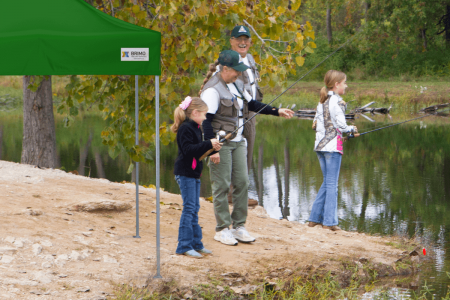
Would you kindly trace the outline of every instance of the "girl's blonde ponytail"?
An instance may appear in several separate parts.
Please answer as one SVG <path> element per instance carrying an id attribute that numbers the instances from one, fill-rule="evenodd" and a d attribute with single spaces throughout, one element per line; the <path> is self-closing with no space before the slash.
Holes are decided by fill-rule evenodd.
<path id="1" fill-rule="evenodd" d="M 322 87 L 322 89 L 320 91 L 320 103 L 322 104 L 327 100 L 328 96 L 328 88 L 326 87 Z"/>
<path id="2" fill-rule="evenodd" d="M 208 73 L 207 74 L 200 89 L 199 94 L 200 95 L 203 89 L 203 88 L 208 81 L 217 70 L 217 65 L 219 65 L 219 61 L 217 59 L 215 62 L 210 64 L 209 67 Z"/>
<path id="3" fill-rule="evenodd" d="M 174 123 L 171 127 L 171 130 L 175 133 L 177 132 L 181 124 L 185 121 L 186 117 L 185 111 L 179 107 L 177 107 L 174 112 Z"/>
<path id="4" fill-rule="evenodd" d="M 336 83 L 339 83 L 345 80 L 346 76 L 344 72 L 333 70 L 329 70 L 325 75 L 324 79 L 325 87 L 322 88 L 320 92 L 320 103 L 324 103 L 328 98 L 328 91 L 333 89 L 334 88 Z"/>

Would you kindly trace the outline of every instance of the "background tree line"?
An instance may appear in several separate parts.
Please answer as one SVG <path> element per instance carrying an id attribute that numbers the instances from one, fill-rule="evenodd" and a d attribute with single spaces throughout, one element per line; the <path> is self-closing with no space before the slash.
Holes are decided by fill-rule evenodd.
<path id="1" fill-rule="evenodd" d="M 397 75 L 407 79 L 416 76 L 450 76 L 450 62 L 448 54 L 449 46 L 450 0 L 423 1 L 417 0 L 327 0 L 276 0 L 268 1 L 246 0 L 229 1 L 197 0 L 85 0 L 90 5 L 114 17 L 133 24 L 162 32 L 161 77 L 161 120 L 168 120 L 178 102 L 186 95 L 196 95 L 198 91 L 195 81 L 206 73 L 207 65 L 216 59 L 221 50 L 228 48 L 229 30 L 237 24 L 247 21 L 254 29 L 252 53 L 261 70 L 262 86 L 286 85 L 288 77 L 295 78 L 304 73 L 355 33 L 360 32 L 357 38 L 309 76 L 308 80 L 322 80 L 324 72 L 331 68 L 343 70 L 353 79 L 377 78 L 386 79 Z M 72 75 L 66 89 L 68 94 L 58 106 L 58 112 L 65 115 L 65 124 L 69 126 L 81 107 L 96 109 L 110 122 L 102 133 L 103 143 L 109 146 L 112 158 L 125 151 L 134 161 L 150 162 L 153 156 L 152 149 L 155 138 L 154 91 L 154 76 L 140 76 L 140 146 L 134 146 L 134 76 L 84 76 Z M 24 76 L 24 132 L 22 162 L 49 167 L 55 167 L 55 140 L 51 83 L 51 77 L 34 77 Z M 33 127 L 33 111 L 29 99 L 36 99 L 46 116 L 38 118 L 50 121 L 42 128 Z M 160 139 L 164 145 L 175 138 L 168 128 L 168 123 L 162 122 L 160 129 Z"/>
<path id="2" fill-rule="evenodd" d="M 415 78 L 424 76 L 439 77 L 450 77 L 450 0 L 308 0 L 304 0 L 297 14 L 299 18 L 308 19 L 315 29 L 317 50 L 306 63 L 306 67 L 311 67 L 317 62 L 356 33 L 361 32 L 350 45 L 335 55 L 327 66 L 317 71 L 310 79 L 320 81 L 324 68 L 334 68 L 342 70 L 348 73 L 352 79 L 390 79 L 397 76 L 401 80 L 411 80 Z"/>

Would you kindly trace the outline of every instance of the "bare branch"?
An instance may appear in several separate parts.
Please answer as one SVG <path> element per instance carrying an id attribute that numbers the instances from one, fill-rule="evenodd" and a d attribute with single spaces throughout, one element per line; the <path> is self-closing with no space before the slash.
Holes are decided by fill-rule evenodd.
<path id="1" fill-rule="evenodd" d="M 253 27 L 253 26 L 249 24 L 246 20 L 243 20 L 243 21 L 254 33 L 261 41 L 264 46 L 265 43 L 264 39 L 261 38 Z"/>
<path id="2" fill-rule="evenodd" d="M 288 54 L 291 52 L 284 52 L 274 49 L 273 47 L 267 46 L 268 48 L 279 53 L 284 54 Z"/>
<path id="3" fill-rule="evenodd" d="M 113 5 L 112 0 L 110 0 L 111 13 L 114 18 L 115 16 L 114 9 Z"/>

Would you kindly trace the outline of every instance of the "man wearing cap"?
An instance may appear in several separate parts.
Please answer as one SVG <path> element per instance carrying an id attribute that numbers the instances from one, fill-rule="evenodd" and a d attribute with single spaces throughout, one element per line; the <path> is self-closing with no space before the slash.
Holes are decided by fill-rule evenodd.
<path id="1" fill-rule="evenodd" d="M 245 242 L 252 242 L 256 239 L 250 235 L 245 228 L 245 224 L 247 216 L 248 187 L 249 183 L 247 167 L 247 149 L 245 140 L 242 135 L 244 128 L 240 128 L 228 141 L 224 142 L 222 149 L 218 152 L 210 156 L 210 172 L 215 216 L 217 224 L 214 239 L 226 245 L 237 245 L 238 241 Z M 248 66 L 241 62 L 239 53 L 232 50 L 225 50 L 220 53 L 218 61 L 220 71 L 216 73 L 210 78 L 206 78 L 206 83 L 202 88 L 200 97 L 208 105 L 208 112 L 203 123 L 204 139 L 214 138 L 217 131 L 222 130 L 230 134 L 243 124 L 244 115 L 249 111 L 258 111 L 262 109 L 261 113 L 291 118 L 294 112 L 288 109 L 277 109 L 263 104 L 253 99 L 244 87 L 243 81 L 237 80 L 241 73 L 247 70 Z M 231 184 L 233 188 L 232 198 L 233 202 L 233 210 L 230 215 L 227 196 Z"/>
<path id="2" fill-rule="evenodd" d="M 249 50 L 252 43 L 250 31 L 248 27 L 241 25 L 237 25 L 232 29 L 230 39 L 231 49 L 239 53 L 240 55 L 240 60 L 249 67 L 238 79 L 244 81 L 244 87 L 254 100 L 262 101 L 263 95 L 258 84 L 260 78 L 255 61 L 252 55 L 248 53 Z M 256 131 L 256 119 L 254 118 L 245 124 L 243 135 L 247 140 L 247 165 L 249 171 L 251 167 Z M 248 119 L 254 116 L 255 113 L 250 111 L 247 116 L 244 116 L 244 119 Z"/>

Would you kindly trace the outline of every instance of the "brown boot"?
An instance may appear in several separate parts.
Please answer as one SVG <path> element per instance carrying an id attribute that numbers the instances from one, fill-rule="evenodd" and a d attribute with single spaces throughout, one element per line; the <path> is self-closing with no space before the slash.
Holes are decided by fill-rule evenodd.
<path id="1" fill-rule="evenodd" d="M 308 227 L 313 227 L 317 225 L 323 225 L 321 223 L 311 222 L 311 220 L 308 224 Z"/>
<path id="2" fill-rule="evenodd" d="M 325 226 L 321 227 L 324 229 L 328 229 L 332 231 L 340 231 L 341 229 L 341 228 L 335 225 L 336 226 Z"/>
<path id="3" fill-rule="evenodd" d="M 248 206 L 254 206 L 258 205 L 258 201 L 254 199 L 250 199 L 249 197 L 248 202 Z"/>

